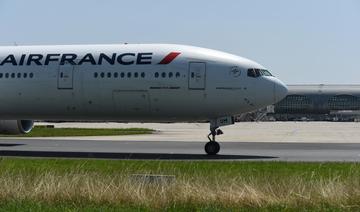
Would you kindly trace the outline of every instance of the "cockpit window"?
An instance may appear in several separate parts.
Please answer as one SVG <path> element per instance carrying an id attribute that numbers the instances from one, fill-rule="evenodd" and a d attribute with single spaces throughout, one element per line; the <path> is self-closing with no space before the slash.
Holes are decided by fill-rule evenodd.
<path id="1" fill-rule="evenodd" d="M 254 77 L 255 79 L 256 75 L 255 70 L 253 69 L 248 69 L 247 74 L 248 77 Z"/>
<path id="2" fill-rule="evenodd" d="M 260 73 L 259 69 L 248 69 L 247 75 L 250 77 L 256 78 L 260 76 L 261 76 Z"/>
<path id="3" fill-rule="evenodd" d="M 267 70 L 262 69 L 261 72 L 262 72 L 262 76 L 274 76 Z"/>
<path id="4" fill-rule="evenodd" d="M 254 69 L 255 71 L 256 77 L 262 76 L 261 75 L 260 69 Z"/>
<path id="5" fill-rule="evenodd" d="M 262 76 L 273 76 L 268 70 L 262 69 L 248 69 L 247 75 L 250 77 L 256 78 Z"/>

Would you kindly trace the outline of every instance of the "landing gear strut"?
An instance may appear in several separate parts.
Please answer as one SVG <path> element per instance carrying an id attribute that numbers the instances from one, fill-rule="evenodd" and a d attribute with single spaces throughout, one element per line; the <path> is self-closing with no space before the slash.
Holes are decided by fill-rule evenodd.
<path id="1" fill-rule="evenodd" d="M 215 139 L 216 135 L 220 135 L 224 133 L 219 129 L 215 128 L 211 128 L 210 131 L 211 131 L 208 136 L 209 142 L 206 143 L 205 148 L 205 152 L 209 155 L 216 155 L 220 150 L 220 145 Z M 212 138 L 209 137 L 212 136 Z"/>
<path id="2" fill-rule="evenodd" d="M 206 143 L 205 148 L 205 152 L 209 155 L 216 155 L 220 150 L 220 145 L 215 139 L 217 135 L 222 135 L 223 133 L 223 131 L 219 129 L 220 126 L 224 126 L 234 124 L 235 122 L 233 117 L 231 116 L 227 116 L 229 117 L 224 117 L 211 120 L 210 123 L 210 132 L 208 136 L 209 142 Z"/>

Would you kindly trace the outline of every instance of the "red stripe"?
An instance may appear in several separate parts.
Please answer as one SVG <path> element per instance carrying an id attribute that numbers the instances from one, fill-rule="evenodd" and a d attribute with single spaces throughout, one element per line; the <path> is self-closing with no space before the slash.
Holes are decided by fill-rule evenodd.
<path id="1" fill-rule="evenodd" d="M 172 52 L 170 53 L 162 59 L 163 60 L 158 63 L 160 64 L 168 64 L 172 62 L 177 56 L 181 54 L 180 52 Z"/>

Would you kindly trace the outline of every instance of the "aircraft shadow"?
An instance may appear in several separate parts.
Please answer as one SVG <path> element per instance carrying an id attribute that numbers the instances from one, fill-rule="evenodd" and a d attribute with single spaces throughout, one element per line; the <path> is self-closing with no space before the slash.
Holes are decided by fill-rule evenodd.
<path id="1" fill-rule="evenodd" d="M 24 145 L 24 144 L 10 143 L 0 143 L 0 147 L 11 147 Z"/>
<path id="2" fill-rule="evenodd" d="M 203 154 L 177 154 L 155 153 L 121 153 L 99 152 L 66 152 L 44 151 L 29 151 L 7 150 L 0 150 L 0 156 L 6 156 L 29 157 L 46 157 L 53 158 L 51 157 L 62 158 L 81 158 L 104 159 L 110 159 L 145 160 L 255 160 L 274 159 L 278 157 L 269 156 L 247 155 L 221 155 L 210 156 Z"/>

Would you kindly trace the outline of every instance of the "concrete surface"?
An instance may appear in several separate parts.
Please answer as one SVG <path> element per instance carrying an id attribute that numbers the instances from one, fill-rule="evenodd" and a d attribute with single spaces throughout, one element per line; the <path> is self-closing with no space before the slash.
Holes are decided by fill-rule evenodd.
<path id="1" fill-rule="evenodd" d="M 360 161 L 360 123 L 309 122 L 262 122 L 257 123 L 240 123 L 222 128 L 226 134 L 218 137 L 221 147 L 220 156 L 206 156 L 203 149 L 207 139 L 209 124 L 190 124 L 182 123 L 172 124 L 138 123 L 130 124 L 108 123 L 59 123 L 54 125 L 58 127 L 103 128 L 129 128 L 136 127 L 151 128 L 158 131 L 152 135 L 83 137 L 31 138 L 0 138 L 0 156 L 60 157 L 81 158 L 141 159 L 201 160 L 269 160 L 292 161 Z M 53 123 L 36 123 L 41 126 Z"/>
<path id="2" fill-rule="evenodd" d="M 225 134 L 218 137 L 218 141 L 225 142 L 283 142 L 335 143 L 360 143 L 360 123 L 352 122 L 341 123 L 337 122 L 244 122 L 229 126 L 221 127 Z M 54 127 L 69 127 L 92 128 L 130 128 L 134 127 L 149 128 L 157 130 L 157 133 L 150 135 L 124 136 L 79 137 L 75 138 L 53 138 L 56 139 L 87 140 L 111 140 L 128 141 L 132 140 L 151 141 L 197 141 L 202 142 L 207 141 L 206 137 L 209 132 L 209 123 L 173 123 L 169 124 L 147 123 L 131 123 L 127 124 L 121 123 L 57 123 Z M 40 125 L 53 124 L 51 123 L 37 123 Z"/>

